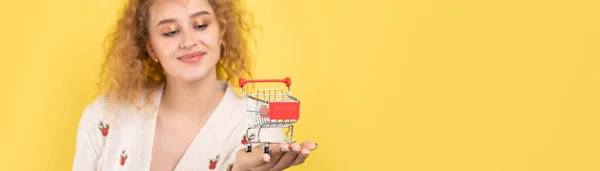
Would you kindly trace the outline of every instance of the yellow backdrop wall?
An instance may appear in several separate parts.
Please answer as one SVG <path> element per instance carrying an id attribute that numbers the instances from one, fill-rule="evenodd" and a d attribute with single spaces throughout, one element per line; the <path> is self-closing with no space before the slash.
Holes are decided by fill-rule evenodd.
<path id="1" fill-rule="evenodd" d="M 302 100 L 302 117 L 296 128 L 297 140 L 316 140 L 320 149 L 313 153 L 305 165 L 291 170 L 345 170 L 478 171 L 529 171 L 600 170 L 600 137 L 600 106 L 600 0 L 514 0 L 492 1 L 466 0 L 373 0 L 369 1 L 313 0 L 248 0 L 249 5 L 264 29 L 263 37 L 259 41 L 259 57 L 255 67 L 256 77 L 269 78 L 292 77 L 294 94 Z M 0 170 L 70 170 L 74 151 L 76 129 L 82 110 L 94 98 L 103 54 L 102 41 L 115 18 L 122 0 L 68 0 L 56 1 L 0 1 L 0 53 Z"/>

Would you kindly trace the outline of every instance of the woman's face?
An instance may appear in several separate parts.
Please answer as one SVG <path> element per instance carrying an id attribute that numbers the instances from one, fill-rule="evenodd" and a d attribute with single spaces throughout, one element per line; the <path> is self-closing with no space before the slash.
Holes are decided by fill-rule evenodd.
<path id="1" fill-rule="evenodd" d="M 146 48 L 152 58 L 160 62 L 168 77 L 170 77 L 187 82 L 191 82 L 199 80 L 203 78 L 208 74 L 214 74 L 215 68 L 220 56 L 220 48 L 221 42 L 220 31 L 215 13 L 208 0 L 156 0 L 150 8 L 149 33 L 150 38 Z"/>

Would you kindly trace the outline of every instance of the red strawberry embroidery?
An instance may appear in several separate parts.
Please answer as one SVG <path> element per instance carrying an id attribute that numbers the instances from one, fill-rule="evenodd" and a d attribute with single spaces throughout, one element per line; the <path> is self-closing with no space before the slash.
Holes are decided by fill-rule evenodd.
<path id="1" fill-rule="evenodd" d="M 260 112 L 261 116 L 266 117 L 270 116 L 268 115 L 269 113 L 269 107 L 268 109 L 267 105 L 263 105 L 262 107 L 261 105 Z"/>
<path id="2" fill-rule="evenodd" d="M 248 142 L 253 140 L 255 136 L 255 134 L 251 134 L 250 136 L 244 135 L 242 141 L 241 139 L 241 144 L 246 145 L 247 143 Z"/>
<path id="3" fill-rule="evenodd" d="M 109 131 L 110 125 L 101 121 L 100 120 L 99 128 L 103 136 L 107 136 L 107 135 Z"/>
<path id="4" fill-rule="evenodd" d="M 128 156 L 129 155 L 125 154 L 125 150 L 123 150 L 120 156 L 120 164 L 122 167 L 125 163 L 128 157 Z"/>
<path id="5" fill-rule="evenodd" d="M 211 170 L 215 169 L 217 164 L 220 159 L 220 155 L 217 155 L 216 158 L 212 159 L 209 160 L 209 169 Z"/>

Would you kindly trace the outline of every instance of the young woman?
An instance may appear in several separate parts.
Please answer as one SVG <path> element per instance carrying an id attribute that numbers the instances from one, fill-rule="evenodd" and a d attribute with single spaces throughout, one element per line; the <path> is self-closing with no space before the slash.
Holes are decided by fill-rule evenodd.
<path id="1" fill-rule="evenodd" d="M 263 153 L 259 145 L 251 152 L 246 152 L 244 143 L 255 136 L 246 134 L 245 102 L 233 89 L 238 78 L 251 75 L 247 67 L 249 53 L 247 40 L 251 26 L 243 7 L 243 0 L 129 0 L 122 17 L 117 22 L 116 32 L 110 36 L 111 44 L 105 63 L 106 76 L 104 80 L 106 91 L 85 109 L 79 125 L 73 170 L 151 170 L 155 171 L 176 170 L 262 170 L 282 170 L 303 163 L 317 144 L 313 142 L 273 144 L 268 154 Z M 267 129 L 260 132 L 261 138 L 277 141 L 284 139 L 281 129 Z"/>

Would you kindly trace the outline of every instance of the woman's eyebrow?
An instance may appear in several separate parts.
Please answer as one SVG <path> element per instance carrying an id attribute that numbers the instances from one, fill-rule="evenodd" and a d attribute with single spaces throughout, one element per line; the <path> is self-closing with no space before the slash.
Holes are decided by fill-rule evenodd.
<path id="1" fill-rule="evenodd" d="M 190 18 L 193 18 L 204 15 L 208 15 L 211 14 L 207 11 L 200 11 L 198 12 L 197 12 L 191 15 Z M 162 21 L 158 22 L 157 26 L 160 26 L 162 24 L 172 23 L 176 21 L 176 19 L 167 19 L 163 20 L 160 20 Z"/>
<path id="2" fill-rule="evenodd" d="M 190 18 L 193 18 L 204 15 L 207 15 L 211 14 L 207 11 L 199 11 L 201 12 L 197 12 L 191 15 Z"/>

